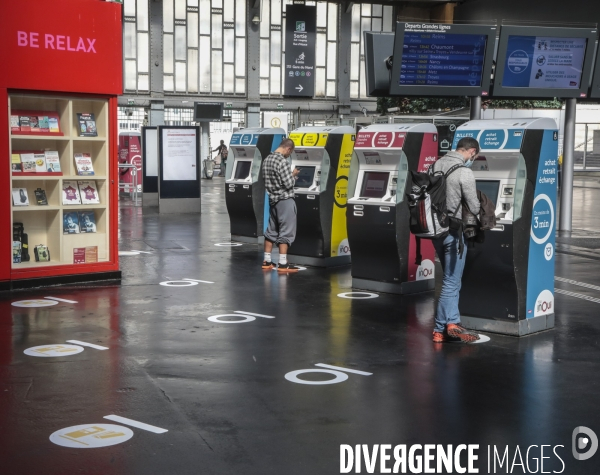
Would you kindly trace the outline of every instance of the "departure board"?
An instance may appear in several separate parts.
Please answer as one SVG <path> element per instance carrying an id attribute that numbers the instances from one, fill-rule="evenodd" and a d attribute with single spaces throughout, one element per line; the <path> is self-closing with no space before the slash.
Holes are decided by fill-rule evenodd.
<path id="1" fill-rule="evenodd" d="M 403 51 L 401 61 L 400 85 L 447 86 L 466 86 L 481 87 L 487 40 L 487 35 L 436 33 L 428 33 L 407 31 L 404 35 Z"/>

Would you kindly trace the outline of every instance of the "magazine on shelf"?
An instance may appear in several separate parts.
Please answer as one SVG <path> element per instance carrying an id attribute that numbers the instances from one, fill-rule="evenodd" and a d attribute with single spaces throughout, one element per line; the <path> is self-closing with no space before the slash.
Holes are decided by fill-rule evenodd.
<path id="1" fill-rule="evenodd" d="M 89 153 L 76 153 L 74 156 L 77 170 L 77 174 L 81 176 L 86 176 L 86 175 L 90 176 L 95 174 L 93 168 L 91 156 Z"/>
<path id="2" fill-rule="evenodd" d="M 41 189 L 42 188 L 38 188 L 34 191 L 36 199 L 38 205 L 48 205 L 47 197 L 46 194 L 45 190 Z"/>
<path id="3" fill-rule="evenodd" d="M 85 263 L 85 248 L 73 248 L 73 263 L 76 264 L 80 264 Z"/>
<path id="4" fill-rule="evenodd" d="M 21 241 L 13 241 L 13 263 L 21 263 L 21 256 L 22 252 Z"/>
<path id="5" fill-rule="evenodd" d="M 20 155 L 22 167 L 22 171 L 26 173 L 36 173 L 36 161 L 35 157 L 33 153 L 22 153 Z"/>
<path id="6" fill-rule="evenodd" d="M 95 117 L 93 113 L 77 113 L 79 124 L 79 136 L 93 137 L 97 136 L 97 131 L 96 126 Z"/>
<path id="7" fill-rule="evenodd" d="M 38 262 L 46 262 L 50 261 L 50 253 L 48 247 L 45 245 L 40 244 L 35 246 L 34 249 L 35 260 Z"/>
<path id="8" fill-rule="evenodd" d="M 22 172 L 22 168 L 20 154 L 16 153 L 12 153 L 14 154 L 11 154 L 11 169 L 13 173 L 18 173 Z"/>
<path id="9" fill-rule="evenodd" d="M 38 121 L 40 132 L 45 133 L 49 132 L 49 123 L 48 116 L 38 116 Z"/>
<path id="10" fill-rule="evenodd" d="M 62 171 L 61 170 L 59 155 L 57 151 L 46 151 L 45 156 L 47 172 L 54 172 L 58 173 Z"/>
<path id="11" fill-rule="evenodd" d="M 20 127 L 20 131 L 23 132 L 30 132 L 31 128 L 29 120 L 29 116 L 21 116 L 19 117 Z"/>
<path id="12" fill-rule="evenodd" d="M 58 121 L 58 117 L 54 116 L 49 116 L 48 119 L 49 128 L 49 132 L 55 133 L 60 132 L 60 130 Z"/>
<path id="13" fill-rule="evenodd" d="M 99 196 L 96 183 L 95 181 L 78 181 L 78 185 L 82 202 L 82 204 L 96 204 L 100 203 Z"/>
<path id="14" fill-rule="evenodd" d="M 85 259 L 86 263 L 93 263 L 98 262 L 98 247 L 96 246 L 89 246 L 85 247 Z"/>
<path id="15" fill-rule="evenodd" d="M 45 153 L 41 152 L 43 153 L 35 153 L 34 156 L 36 167 L 36 173 L 42 173 L 46 172 L 46 166 Z"/>
<path id="16" fill-rule="evenodd" d="M 29 205 L 29 201 L 28 197 L 27 190 L 26 188 L 13 188 L 12 191 L 13 201 L 13 205 L 16 206 L 27 206 Z"/>
<path id="17" fill-rule="evenodd" d="M 30 131 L 33 132 L 39 133 L 40 131 L 38 116 L 29 116 Z"/>
<path id="18" fill-rule="evenodd" d="M 80 234 L 80 228 L 78 214 L 75 210 L 74 212 L 65 212 L 63 218 L 63 234 Z"/>
<path id="19" fill-rule="evenodd" d="M 62 187 L 62 205 L 77 205 L 81 204 L 79 192 L 76 181 L 70 181 L 64 180 Z"/>
<path id="20" fill-rule="evenodd" d="M 20 127 L 19 116 L 17 115 L 11 115 L 10 117 L 11 127 L 11 131 L 14 132 L 18 132 L 21 130 Z"/>
<path id="21" fill-rule="evenodd" d="M 94 211 L 79 211 L 79 219 L 80 229 L 81 233 L 96 233 L 97 231 L 95 216 Z"/>

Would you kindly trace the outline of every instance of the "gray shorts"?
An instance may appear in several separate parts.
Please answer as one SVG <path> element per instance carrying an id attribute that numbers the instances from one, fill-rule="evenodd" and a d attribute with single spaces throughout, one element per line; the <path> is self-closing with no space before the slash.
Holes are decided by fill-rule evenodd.
<path id="1" fill-rule="evenodd" d="M 267 229 L 264 234 L 266 240 L 273 242 L 275 245 L 284 244 L 291 245 L 295 239 L 297 226 L 297 212 L 295 200 L 290 198 L 278 202 L 274 205 L 270 205 L 269 221 Z"/>

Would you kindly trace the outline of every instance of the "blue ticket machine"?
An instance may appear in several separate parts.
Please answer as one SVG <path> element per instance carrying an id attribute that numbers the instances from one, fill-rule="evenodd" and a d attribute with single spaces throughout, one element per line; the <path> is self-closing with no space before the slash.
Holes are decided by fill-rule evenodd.
<path id="1" fill-rule="evenodd" d="M 348 238 L 352 254 L 352 287 L 360 289 L 402 294 L 432 290 L 435 286 L 435 251 L 430 240 L 421 240 L 422 263 L 418 266 L 416 262 L 417 249 L 415 236 L 410 233 L 409 226 L 410 215 L 406 195 L 410 171 L 424 172 L 436 161 L 438 152 L 438 136 L 436 127 L 429 123 L 407 123 L 403 124 L 375 124 L 362 128 L 356 138 L 349 177 L 347 215 Z"/>
<path id="2" fill-rule="evenodd" d="M 262 160 L 275 150 L 286 136 L 284 130 L 280 128 L 246 128 L 233 134 L 229 146 L 229 155 L 227 163 L 225 176 L 226 180 L 225 189 L 226 204 L 230 220 L 231 240 L 254 243 L 263 242 L 264 238 L 264 232 L 268 223 L 269 204 L 266 194 L 262 170 Z"/>
<path id="3" fill-rule="evenodd" d="M 540 118 L 536 119 L 471 120 L 457 128 L 453 146 L 463 137 L 474 137 L 480 142 L 481 154 L 472 167 L 477 183 L 477 187 L 496 203 L 497 228 L 485 232 L 485 242 L 468 248 L 460 298 L 461 323 L 472 329 L 519 336 L 554 328 L 554 302 L 555 242 L 558 150 L 558 130 L 554 119 Z"/>

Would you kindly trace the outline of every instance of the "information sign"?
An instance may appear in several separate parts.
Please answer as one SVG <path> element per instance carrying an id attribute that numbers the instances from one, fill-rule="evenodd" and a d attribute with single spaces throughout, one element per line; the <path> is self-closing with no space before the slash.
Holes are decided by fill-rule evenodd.
<path id="1" fill-rule="evenodd" d="M 303 5 L 289 5 L 286 7 L 285 66 L 284 96 L 314 97 L 316 26 L 316 7 Z"/>

